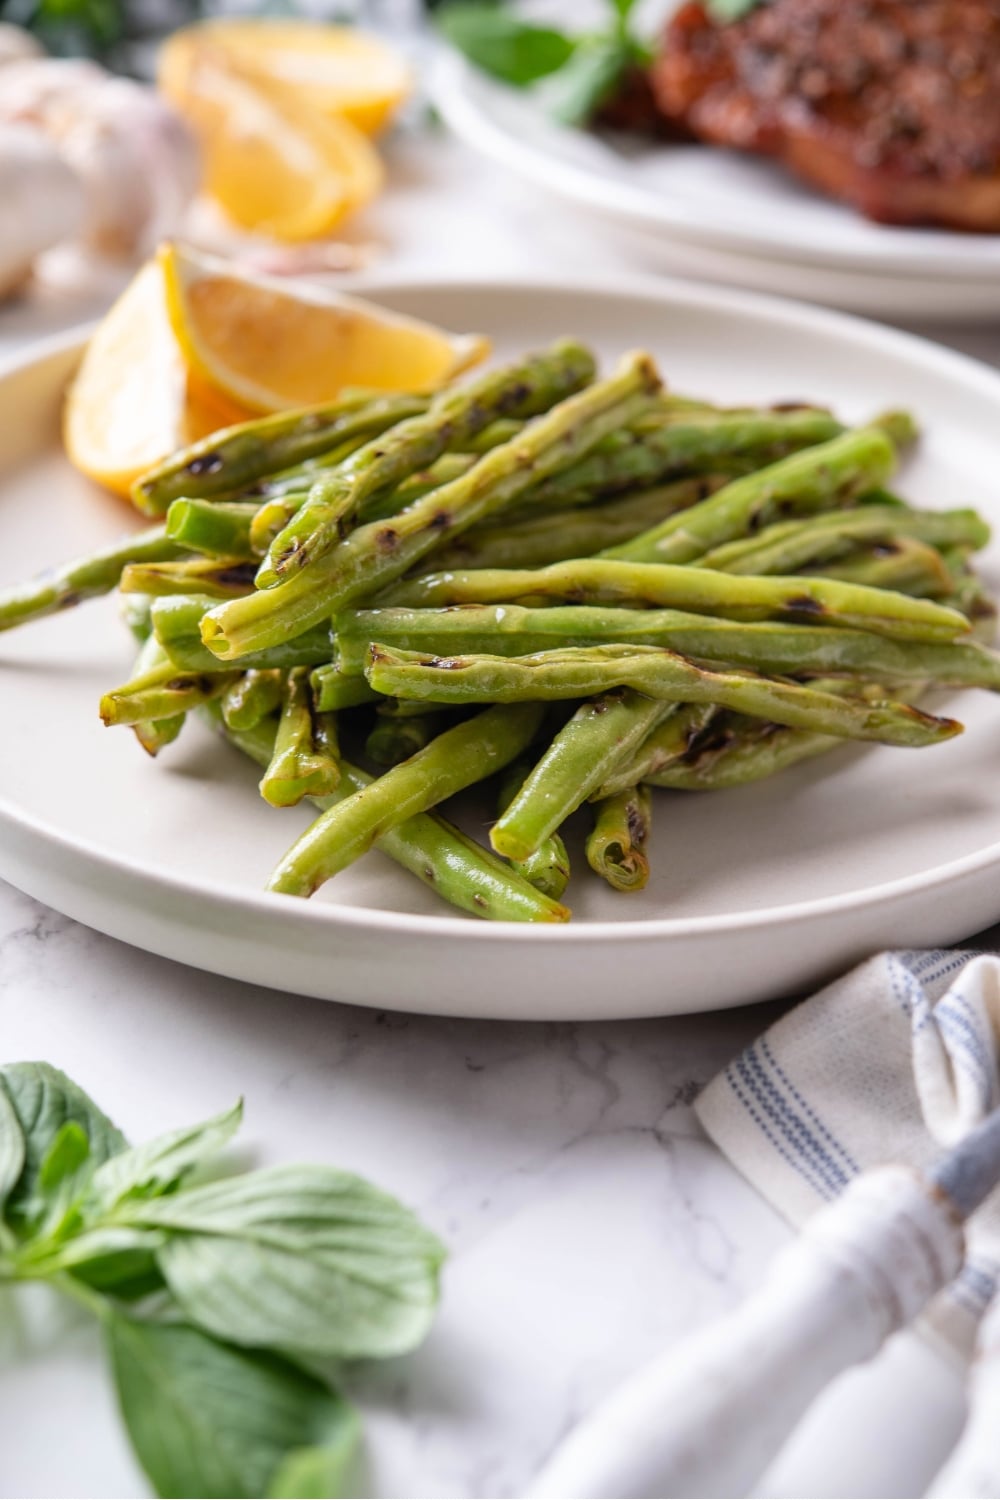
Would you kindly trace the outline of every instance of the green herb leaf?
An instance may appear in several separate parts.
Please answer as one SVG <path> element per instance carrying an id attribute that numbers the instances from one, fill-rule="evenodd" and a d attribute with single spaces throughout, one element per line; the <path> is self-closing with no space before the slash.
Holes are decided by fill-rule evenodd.
<path id="1" fill-rule="evenodd" d="M 21 1175 L 25 1164 L 26 1147 L 24 1134 L 10 1098 L 0 1080 L 0 1212 L 2 1212 L 8 1197 Z"/>
<path id="2" fill-rule="evenodd" d="M 21 1237 L 29 1236 L 50 1207 L 41 1177 L 43 1166 L 57 1138 L 67 1122 L 79 1126 L 89 1145 L 89 1162 L 94 1168 L 128 1147 L 125 1138 L 83 1090 L 57 1069 L 46 1063 L 15 1063 L 0 1070 L 0 1082 L 12 1107 L 23 1136 L 24 1154 L 22 1168 L 6 1199 L 5 1218 Z"/>
<path id="3" fill-rule="evenodd" d="M 707 0 L 707 9 L 712 19 L 718 23 L 725 24 L 739 20 L 758 6 L 763 0 Z"/>
<path id="4" fill-rule="evenodd" d="M 59 1129 L 39 1167 L 37 1191 L 32 1201 L 37 1207 L 32 1209 L 31 1215 L 35 1235 L 40 1239 L 57 1238 L 74 1231 L 79 1219 L 78 1208 L 94 1170 L 90 1157 L 89 1139 L 82 1126 L 70 1119 Z"/>
<path id="5" fill-rule="evenodd" d="M 137 1456 L 160 1497 L 258 1497 L 271 1493 L 272 1483 L 300 1467 L 306 1478 L 323 1472 L 314 1451 L 329 1447 L 333 1456 L 325 1478 L 332 1479 L 347 1472 L 346 1454 L 357 1442 L 357 1420 L 351 1408 L 335 1391 L 288 1359 L 260 1352 L 232 1349 L 188 1325 L 144 1323 L 115 1314 L 106 1319 L 105 1331 L 119 1402 Z M 341 1493 L 325 1488 L 322 1495 Z"/>
<path id="6" fill-rule="evenodd" d="M 118 1154 L 103 1164 L 95 1173 L 86 1205 L 87 1217 L 110 1212 L 125 1198 L 157 1196 L 171 1191 L 202 1162 L 222 1149 L 239 1127 L 244 1109 L 241 1100 L 233 1108 L 197 1125 L 168 1132 L 149 1142 Z"/>
<path id="7" fill-rule="evenodd" d="M 632 57 L 632 48 L 619 35 L 611 34 L 588 38 L 578 46 L 571 60 L 539 88 L 539 96 L 548 113 L 562 124 L 579 125 L 587 123 L 599 107 L 612 95 Z"/>
<path id="8" fill-rule="evenodd" d="M 118 1219 L 140 1226 L 174 1231 L 156 1257 L 168 1285 L 187 1318 L 218 1336 L 242 1345 L 295 1348 L 315 1354 L 342 1357 L 385 1357 L 410 1350 L 426 1335 L 436 1302 L 443 1247 L 404 1206 L 357 1177 L 323 1166 L 277 1167 L 183 1191 L 170 1197 L 122 1205 Z"/>
<path id="9" fill-rule="evenodd" d="M 121 1300 L 132 1300 L 165 1288 L 154 1254 L 166 1241 L 166 1232 L 128 1227 L 100 1226 L 61 1240 L 31 1241 L 11 1260 L 19 1276 L 40 1279 L 66 1273 L 95 1289 Z"/>
<path id="10" fill-rule="evenodd" d="M 481 4 L 456 3 L 447 5 L 439 12 L 437 23 L 447 40 L 484 71 L 514 86 L 525 87 L 563 67 L 574 50 L 574 41 L 555 29 L 533 25 L 520 20 L 507 9 Z"/>
<path id="11" fill-rule="evenodd" d="M 620 27 L 624 30 L 634 8 L 635 10 L 636 0 L 612 0 L 612 4 Z"/>
<path id="12" fill-rule="evenodd" d="M 70 1177 L 76 1175 L 81 1167 L 89 1161 L 90 1149 L 89 1138 L 81 1125 L 72 1120 L 67 1120 L 53 1139 L 39 1168 L 38 1181 L 40 1189 L 45 1193 L 52 1193 Z"/>
<path id="13" fill-rule="evenodd" d="M 279 1467 L 267 1490 L 267 1500 L 322 1500 L 326 1497 L 356 1495 L 362 1492 L 358 1471 L 360 1467 L 360 1424 L 352 1408 L 346 1407 L 346 1417 L 340 1433 L 321 1447 L 303 1448 L 290 1453 Z"/>

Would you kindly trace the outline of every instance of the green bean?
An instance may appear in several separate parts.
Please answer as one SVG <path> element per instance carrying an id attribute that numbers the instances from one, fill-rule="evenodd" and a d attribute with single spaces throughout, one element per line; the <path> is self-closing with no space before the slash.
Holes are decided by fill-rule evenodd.
<path id="1" fill-rule="evenodd" d="M 284 675 L 280 669 L 255 669 L 243 673 L 226 691 L 221 700 L 221 711 L 226 727 L 235 732 L 252 729 L 259 723 L 280 708 L 284 697 Z"/>
<path id="2" fill-rule="evenodd" d="M 714 721 L 719 712 L 713 705 L 687 704 L 675 709 L 658 724 L 654 725 L 632 755 L 621 759 L 618 764 L 591 794 L 590 800 L 594 801 L 625 792 L 685 758 L 704 732 Z"/>
<path id="3" fill-rule="evenodd" d="M 906 593 L 916 597 L 943 597 L 953 592 L 954 580 L 948 561 L 936 548 L 914 538 L 901 536 L 888 541 L 855 548 L 843 555 L 840 560 L 828 563 L 819 570 L 824 577 L 872 587 Z"/>
<path id="4" fill-rule="evenodd" d="M 827 412 L 815 407 L 788 411 L 749 411 L 725 413 L 687 413 L 668 418 L 652 416 L 653 425 L 638 423 L 607 438 L 598 450 L 562 475 L 555 488 L 556 501 L 568 492 L 589 495 L 620 493 L 650 486 L 695 470 L 717 470 L 727 458 L 749 456 L 757 458 L 756 468 L 802 449 L 827 442 L 843 432 L 843 426 Z M 549 484 L 539 487 L 532 498 L 541 508 L 550 502 L 553 487 Z"/>
<path id="5" fill-rule="evenodd" d="M 186 596 L 166 596 L 155 600 L 152 607 L 152 620 L 154 632 L 174 663 L 185 670 L 207 672 L 226 670 L 226 665 L 202 644 L 201 624 L 218 601 L 198 595 Z M 317 624 L 294 636 L 278 639 L 264 649 L 245 654 L 238 662 L 239 669 L 303 666 L 330 662 L 334 652 L 334 640 L 330 623 Z"/>
<path id="6" fill-rule="evenodd" d="M 412 698 L 459 704 L 485 703 L 504 704 L 579 699 L 622 685 L 665 701 L 712 703 L 754 716 L 825 733 L 914 747 L 939 743 L 961 732 L 962 726 L 955 721 L 928 715 L 907 705 L 890 700 L 872 705 L 820 692 L 806 686 L 735 671 L 709 671 L 673 652 L 653 647 L 598 647 L 551 650 L 516 659 L 485 655 L 444 658 L 400 651 L 378 644 L 371 647 L 368 680 L 379 691 Z"/>
<path id="7" fill-rule="evenodd" d="M 191 559 L 177 562 L 129 564 L 123 571 L 119 585 L 122 594 L 139 593 L 154 597 L 182 594 L 188 596 L 195 594 L 214 599 L 239 597 L 253 590 L 253 566 L 237 558 L 213 558 Z"/>
<path id="8" fill-rule="evenodd" d="M 897 451 L 887 434 L 879 428 L 857 429 L 783 459 L 723 487 L 714 496 L 604 554 L 623 561 L 687 563 L 736 538 L 779 519 L 849 504 L 865 491 L 883 482 L 894 470 Z"/>
<path id="9" fill-rule="evenodd" d="M 845 743 L 842 738 L 760 721 L 751 730 L 749 721 L 732 717 L 729 722 L 729 741 L 711 752 L 690 762 L 682 759 L 648 775 L 648 785 L 678 790 L 699 791 L 720 790 L 760 781 L 803 761 L 814 758 Z"/>
<path id="10" fill-rule="evenodd" d="M 164 719 L 136 721 L 131 727 L 138 742 L 148 755 L 155 757 L 159 751 L 178 737 L 185 723 L 186 714 L 180 713 Z M 150 636 L 142 643 L 133 670 L 133 677 L 142 677 L 151 670 L 164 664 L 166 657 L 156 640 Z"/>
<path id="11" fill-rule="evenodd" d="M 308 497 L 308 490 L 293 490 L 279 497 L 273 497 L 263 502 L 253 518 L 250 528 L 250 541 L 256 555 L 263 557 L 281 531 L 299 511 Z"/>
<path id="12" fill-rule="evenodd" d="M 331 795 L 339 783 L 341 774 L 336 754 L 335 734 L 333 740 L 334 754 L 327 736 L 318 731 L 310 699 L 307 669 L 294 667 L 285 677 L 284 694 L 272 756 L 260 784 L 261 796 L 274 807 L 295 806 L 306 797 Z"/>
<path id="13" fill-rule="evenodd" d="M 570 861 L 564 842 L 557 832 L 553 832 L 525 859 L 512 861 L 514 868 L 535 887 L 557 901 L 564 893 L 570 879 Z M 531 768 L 529 762 L 521 761 L 507 769 L 501 780 L 498 798 L 498 812 L 502 815 L 521 789 Z"/>
<path id="14" fill-rule="evenodd" d="M 170 660 L 152 667 L 120 687 L 105 694 L 100 700 L 100 715 L 106 726 L 127 725 L 172 719 L 221 695 L 234 680 L 234 674 L 226 671 L 209 674 L 179 670 Z"/>
<path id="15" fill-rule="evenodd" d="M 399 582 L 379 602 L 387 606 L 431 607 L 556 599 L 584 603 L 659 605 L 741 621 L 783 620 L 829 623 L 870 630 L 896 639 L 949 640 L 968 629 L 966 620 L 959 613 L 928 601 L 836 580 L 732 576 L 703 569 L 672 565 L 618 562 L 604 559 L 578 559 L 541 569 L 448 571 Z"/>
<path id="16" fill-rule="evenodd" d="M 446 730 L 412 758 L 388 771 L 374 783 L 325 811 L 284 856 L 267 885 L 270 890 L 297 896 L 309 896 L 327 880 L 367 851 L 378 837 L 505 766 L 525 749 L 541 725 L 542 710 L 530 704 L 491 708 Z"/>
<path id="17" fill-rule="evenodd" d="M 426 398 L 410 396 L 372 397 L 371 392 L 346 392 L 330 404 L 258 418 L 220 430 L 181 450 L 143 475 L 133 486 L 132 497 L 139 509 L 153 515 L 163 514 L 171 502 L 179 498 L 206 498 L 243 488 L 264 475 L 280 471 L 329 449 L 358 434 L 376 432 L 426 409 Z"/>
<path id="18" fill-rule="evenodd" d="M 260 571 L 260 587 L 270 589 L 282 576 L 289 579 L 333 549 L 351 527 L 365 501 L 388 487 L 394 487 L 450 450 L 459 450 L 499 417 L 530 417 L 544 411 L 567 389 L 577 389 L 593 377 L 595 365 L 589 350 L 565 340 L 545 354 L 487 373 L 459 387 L 449 388 L 432 399 L 427 411 L 399 424 L 389 433 L 360 449 L 347 465 L 316 482 L 305 505 L 276 538 Z"/>
<path id="19" fill-rule="evenodd" d="M 538 567 L 572 558 L 587 557 L 625 541 L 717 490 L 725 480 L 717 475 L 684 479 L 568 514 L 544 514 L 516 523 L 507 520 L 470 529 L 436 554 L 435 561 L 439 569 Z"/>
<path id="20" fill-rule="evenodd" d="M 523 656 L 553 648 L 614 645 L 666 648 L 701 661 L 775 674 L 859 675 L 881 681 L 932 680 L 952 686 L 976 686 L 1000 692 L 1000 657 L 971 642 L 938 642 L 896 641 L 870 632 L 827 625 L 814 626 L 765 622 L 747 623 L 671 610 L 619 609 L 578 605 L 532 609 L 517 605 L 465 606 L 436 610 L 394 608 L 346 611 L 336 617 L 336 629 L 340 668 L 347 676 L 365 671 L 371 643 L 443 657 L 450 655 Z M 157 620 L 162 601 L 153 606 Z"/>
<path id="21" fill-rule="evenodd" d="M 836 512 L 770 526 L 756 534 L 713 549 L 698 559 L 698 566 L 733 573 L 765 574 L 790 573 L 839 557 L 857 542 L 890 541 L 898 537 L 910 537 L 936 546 L 962 545 L 977 549 L 986 546 L 991 532 L 975 511 L 966 509 L 942 512 L 912 510 L 904 506 L 879 504 L 863 505 L 848 513 Z"/>
<path id="22" fill-rule="evenodd" d="M 627 358 L 616 374 L 568 397 L 550 411 L 529 423 L 515 441 L 490 451 L 463 477 L 429 494 L 392 519 L 357 528 L 330 556 L 283 584 L 219 606 L 202 621 L 202 639 L 221 660 L 233 660 L 305 630 L 332 613 L 373 594 L 400 577 L 447 538 L 476 523 L 532 486 L 539 478 L 568 465 L 616 426 L 637 414 L 657 387 L 658 376 L 645 355 Z M 560 379 L 564 388 L 578 386 L 589 366 L 583 350 L 559 349 L 547 362 L 545 388 L 554 399 Z"/>
<path id="23" fill-rule="evenodd" d="M 600 800 L 594 806 L 594 826 L 586 842 L 586 857 L 591 868 L 615 890 L 624 892 L 642 889 L 648 883 L 649 863 L 646 849 L 652 820 L 652 798 L 644 787 L 636 786 Z"/>
<path id="24" fill-rule="evenodd" d="M 252 559 L 255 555 L 251 539 L 251 527 L 258 508 L 256 504 L 245 502 L 214 502 L 199 500 L 179 499 L 171 503 L 166 516 L 166 535 L 180 548 L 217 557 Z"/>
<path id="25" fill-rule="evenodd" d="M 389 767 L 399 764 L 429 744 L 442 728 L 440 715 L 427 712 L 405 716 L 378 717 L 367 738 L 365 748 L 367 756 L 377 764 Z"/>
<path id="26" fill-rule="evenodd" d="M 498 921 L 566 922 L 570 912 L 529 885 L 491 851 L 482 847 L 436 813 L 420 813 L 377 837 L 374 846 L 454 906 L 479 918 Z M 259 764 L 266 766 L 272 756 L 275 733 L 275 723 L 264 720 L 250 730 L 238 732 L 225 729 L 216 704 L 210 702 L 200 711 L 216 729 L 220 729 L 235 746 Z M 372 778 L 349 762 L 341 762 L 341 783 L 331 797 L 315 800 L 321 811 L 372 784 Z"/>
<path id="27" fill-rule="evenodd" d="M 580 704 L 566 724 L 555 735 L 504 810 L 494 828 L 492 840 L 497 851 L 521 863 L 535 857 L 567 819 L 625 761 L 632 757 L 652 729 L 676 712 L 675 704 L 665 703 L 627 688 L 615 688 Z"/>
<path id="28" fill-rule="evenodd" d="M 182 556 L 182 550 L 166 535 L 161 525 L 128 536 L 111 546 L 49 571 L 26 583 L 0 590 L 0 631 L 70 608 L 84 600 L 106 594 L 117 586 L 124 568 L 131 563 L 162 562 Z"/>
<path id="29" fill-rule="evenodd" d="M 329 662 L 314 668 L 311 677 L 311 687 L 316 708 L 322 712 L 341 710 L 373 703 L 380 701 L 380 696 L 360 677 L 347 677 L 340 670 L 337 662 Z"/>

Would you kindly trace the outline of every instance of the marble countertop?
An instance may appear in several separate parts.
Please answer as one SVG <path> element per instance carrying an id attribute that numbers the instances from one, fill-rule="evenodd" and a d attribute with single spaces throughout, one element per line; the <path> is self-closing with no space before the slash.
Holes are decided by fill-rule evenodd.
<path id="1" fill-rule="evenodd" d="M 414 1018 L 325 1004 L 205 975 L 114 942 L 0 885 L 0 1060 L 46 1058 L 78 1078 L 134 1140 L 212 1113 L 243 1093 L 247 1106 L 246 1144 L 259 1161 L 327 1160 L 368 1175 L 418 1209 L 451 1247 L 441 1314 L 425 1347 L 404 1360 L 354 1373 L 349 1386 L 365 1414 L 372 1494 L 387 1496 L 515 1496 L 572 1421 L 641 1360 L 741 1298 L 788 1235 L 786 1227 L 701 1136 L 689 1106 L 699 1087 L 770 1020 L 769 1007 L 685 1019 L 593 1025 L 513 1025 Z M 527 273 L 534 270 L 619 273 L 629 265 L 618 245 L 440 139 L 395 148 L 391 191 L 357 234 L 379 243 L 384 271 Z M 16 1317 L 9 1299 L 0 1301 L 0 1494 L 7 1496 L 140 1496 L 149 1493 L 120 1433 L 90 1327 L 72 1322 L 51 1340 L 45 1319 Z M 762 1495 L 918 1495 L 954 1438 L 962 1413 L 961 1382 L 928 1349 L 904 1335 L 869 1369 L 848 1376 L 829 1392 L 762 1484 Z M 0 312 L 0 359 L 41 334 L 93 315 L 95 306 L 57 298 Z M 935 335 L 1000 364 L 1000 328 L 948 329 Z"/>

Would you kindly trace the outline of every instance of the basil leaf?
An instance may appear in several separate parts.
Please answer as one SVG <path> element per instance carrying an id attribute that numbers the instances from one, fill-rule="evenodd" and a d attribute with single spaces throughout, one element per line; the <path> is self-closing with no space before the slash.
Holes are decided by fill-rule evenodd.
<path id="1" fill-rule="evenodd" d="M 29 1211 L 36 1239 L 59 1238 L 74 1231 L 79 1221 L 78 1206 L 93 1174 L 88 1137 L 80 1125 L 72 1120 L 64 1123 L 54 1138 L 39 1168 L 37 1189 Z"/>
<path id="2" fill-rule="evenodd" d="M 539 95 L 548 113 L 562 124 L 579 125 L 586 123 L 601 105 L 612 95 L 632 57 L 631 46 L 616 34 L 588 38 L 580 44 L 568 64 L 544 83 L 539 90 Z"/>
<path id="3" fill-rule="evenodd" d="M 295 1450 L 280 1464 L 267 1490 L 267 1500 L 324 1500 L 324 1497 L 357 1495 L 363 1492 L 360 1476 L 360 1424 L 353 1409 L 345 1406 L 346 1418 L 339 1434 L 323 1446 Z"/>
<path id="4" fill-rule="evenodd" d="M 2 1212 L 8 1196 L 20 1177 L 24 1167 L 26 1151 L 25 1137 L 17 1115 L 4 1087 L 0 1081 L 0 1212 Z"/>
<path id="5" fill-rule="evenodd" d="M 482 4 L 454 3 L 441 8 L 436 22 L 448 41 L 485 72 L 515 86 L 524 87 L 562 67 L 573 53 L 574 41 L 557 30 L 525 23 L 506 9 Z"/>
<path id="6" fill-rule="evenodd" d="M 95 1173 L 85 1209 L 89 1217 L 110 1212 L 124 1198 L 154 1196 L 172 1191 L 203 1160 L 221 1150 L 238 1128 L 242 1119 L 242 1099 L 231 1109 L 202 1123 L 168 1132 L 149 1142 L 118 1154 L 103 1164 Z"/>
<path id="7" fill-rule="evenodd" d="M 89 1142 L 89 1162 L 95 1167 L 127 1147 L 126 1139 L 82 1089 L 57 1069 L 45 1062 L 16 1063 L 0 1069 L 0 1081 L 19 1124 L 24 1139 L 24 1158 L 21 1170 L 7 1197 L 5 1213 L 8 1222 L 22 1236 L 29 1235 L 49 1207 L 41 1180 L 42 1167 L 63 1127 L 70 1122 L 80 1127 Z"/>
<path id="8" fill-rule="evenodd" d="M 61 1186 L 67 1179 L 76 1175 L 89 1158 L 90 1152 L 89 1138 L 83 1128 L 76 1121 L 68 1120 L 60 1128 L 53 1139 L 39 1167 L 38 1176 L 38 1186 L 43 1193 L 51 1193 Z"/>
<path id="9" fill-rule="evenodd" d="M 231 1348 L 187 1325 L 149 1323 L 113 1314 L 105 1322 L 105 1334 L 120 1406 L 135 1452 L 158 1494 L 164 1497 L 259 1497 L 268 1493 L 272 1480 L 284 1473 L 299 1452 L 330 1444 L 336 1454 L 356 1440 L 357 1424 L 352 1409 L 331 1388 L 289 1360 L 274 1355 Z"/>
<path id="10" fill-rule="evenodd" d="M 130 1300 L 164 1288 L 164 1282 L 155 1259 L 155 1253 L 166 1240 L 166 1232 L 131 1227 L 99 1226 L 61 1241 L 49 1242 L 32 1241 L 14 1260 L 20 1274 L 39 1279 L 67 1272 L 96 1290 L 113 1294 L 117 1299 Z"/>
<path id="11" fill-rule="evenodd" d="M 357 1177 L 322 1165 L 271 1168 L 180 1192 L 170 1197 L 122 1205 L 119 1220 L 174 1231 L 156 1257 L 170 1290 L 188 1318 L 214 1334 L 241 1345 L 296 1348 L 316 1354 L 343 1357 L 384 1357 L 412 1349 L 426 1334 L 436 1302 L 443 1247 L 404 1206 Z"/>

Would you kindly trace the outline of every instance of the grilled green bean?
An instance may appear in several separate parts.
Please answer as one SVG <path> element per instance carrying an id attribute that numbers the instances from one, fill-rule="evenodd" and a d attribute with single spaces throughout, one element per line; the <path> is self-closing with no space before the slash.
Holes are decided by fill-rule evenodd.
<path id="1" fill-rule="evenodd" d="M 844 506 L 889 477 L 896 465 L 896 448 L 883 430 L 875 427 L 855 430 L 797 453 L 726 485 L 709 499 L 620 546 L 608 550 L 604 555 L 627 561 L 687 563 L 732 540 L 779 519 L 805 515 L 834 506 Z"/>
<path id="2" fill-rule="evenodd" d="M 594 825 L 585 845 L 588 865 L 614 889 L 625 892 L 642 889 L 646 885 L 649 875 L 649 862 L 646 850 L 652 819 L 652 800 L 646 787 L 636 786 L 604 798 L 594 805 Z"/>
<path id="3" fill-rule="evenodd" d="M 373 645 L 367 679 L 379 691 L 412 698 L 459 704 L 485 703 L 506 704 L 583 698 L 623 685 L 664 701 L 711 703 L 784 724 L 842 736 L 914 747 L 937 744 L 962 732 L 957 721 L 932 716 L 890 699 L 875 705 L 843 698 L 794 683 L 733 671 L 708 671 L 674 652 L 652 647 L 598 647 L 551 650 L 516 659 L 485 655 L 440 658 Z"/>
<path id="4" fill-rule="evenodd" d="M 233 660 L 309 628 L 333 612 L 369 596 L 397 579 L 449 537 L 476 523 L 532 486 L 539 478 L 567 466 L 611 430 L 640 411 L 658 386 L 658 376 L 646 356 L 627 357 L 616 374 L 562 400 L 554 409 L 530 422 L 516 440 L 490 451 L 463 477 L 429 494 L 392 519 L 357 528 L 330 556 L 286 582 L 247 598 L 230 601 L 210 612 L 202 623 L 202 639 L 221 660 Z M 574 347 L 559 347 L 546 363 L 535 361 L 546 373 L 544 387 L 554 401 L 562 388 L 576 389 L 590 370 L 589 356 Z"/>
<path id="5" fill-rule="evenodd" d="M 542 721 L 542 710 L 534 705 L 495 706 L 443 732 L 424 749 L 362 790 L 325 811 L 284 856 L 267 884 L 269 889 L 286 894 L 306 897 L 370 848 L 378 837 L 506 765 L 526 748 Z"/>

